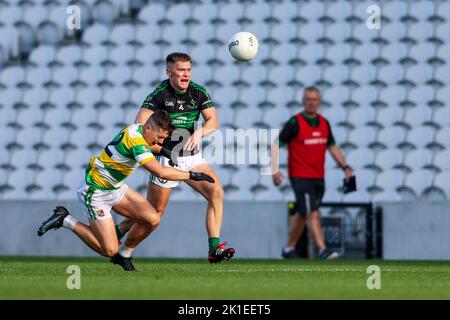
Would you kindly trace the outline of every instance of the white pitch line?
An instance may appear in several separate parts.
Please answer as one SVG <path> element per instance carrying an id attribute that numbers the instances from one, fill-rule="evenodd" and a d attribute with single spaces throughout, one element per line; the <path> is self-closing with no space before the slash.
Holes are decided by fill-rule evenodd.
<path id="1" fill-rule="evenodd" d="M 259 272 L 327 272 L 325 273 L 332 272 L 366 272 L 366 269 L 294 269 L 296 270 L 290 269 L 281 269 L 277 270 L 273 269 L 260 270 L 254 269 L 241 270 L 233 269 L 228 270 L 216 270 L 216 272 L 240 272 L 244 273 Z M 428 269 L 420 270 L 411 270 L 389 269 L 385 269 L 381 268 L 381 272 L 386 272 L 409 273 L 446 273 L 450 274 L 450 270 L 432 270 Z"/>

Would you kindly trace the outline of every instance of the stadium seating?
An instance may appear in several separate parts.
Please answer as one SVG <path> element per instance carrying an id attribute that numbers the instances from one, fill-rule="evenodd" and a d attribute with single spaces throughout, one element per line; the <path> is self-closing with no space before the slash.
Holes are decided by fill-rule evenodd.
<path id="1" fill-rule="evenodd" d="M 327 154 L 327 201 L 360 201 L 443 200 L 449 198 L 450 100 L 450 42 L 449 27 L 450 1 L 382 1 L 382 30 L 369 30 L 365 24 L 367 4 L 356 1 L 180 1 L 132 1 L 92 0 L 78 1 L 82 12 L 82 29 L 76 32 L 65 27 L 69 0 L 50 1 L 27 1 L 25 6 L 18 1 L 0 2 L 0 130 L 2 137 L 0 147 L 0 199 L 72 199 L 82 171 L 92 152 L 96 152 L 126 123 L 134 121 L 137 109 L 149 93 L 165 77 L 163 61 L 167 53 L 174 50 L 187 50 L 194 59 L 193 80 L 206 86 L 216 106 L 222 128 L 241 128 L 278 129 L 294 114 L 301 110 L 301 90 L 308 85 L 317 85 L 322 91 L 322 114 L 329 119 L 337 144 L 343 148 L 358 177 L 359 192 L 343 196 L 341 192 L 343 174 Z M 279 200 L 292 198 L 288 183 L 279 188 L 273 186 L 269 177 L 260 176 L 254 165 L 226 164 L 215 166 L 224 186 L 226 200 Z M 243 29 L 256 33 L 260 43 L 260 52 L 252 62 L 235 64 L 228 54 L 227 42 L 232 34 Z M 184 186 L 173 192 L 173 200 L 200 200 L 199 196 Z M 141 192 L 145 192 L 147 174 L 142 169 L 128 181 Z M 246 153 L 241 147 L 235 152 L 226 145 L 224 159 L 234 159 L 228 152 Z M 282 149 L 280 163 L 284 171 L 286 164 L 286 150 Z M 252 144 L 249 151 L 256 152 L 258 144 Z"/>

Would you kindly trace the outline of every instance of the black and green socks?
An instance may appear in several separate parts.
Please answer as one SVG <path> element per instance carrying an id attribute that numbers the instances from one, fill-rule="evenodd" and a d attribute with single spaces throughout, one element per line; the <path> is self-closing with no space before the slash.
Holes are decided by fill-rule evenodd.
<path id="1" fill-rule="evenodd" d="M 220 238 L 212 237 L 210 238 L 208 238 L 209 248 L 209 253 L 211 253 L 216 249 L 220 242 Z"/>
<path id="2" fill-rule="evenodd" d="M 115 227 L 115 229 L 118 240 L 121 240 L 124 236 L 124 234 L 120 231 L 119 224 L 116 224 Z"/>

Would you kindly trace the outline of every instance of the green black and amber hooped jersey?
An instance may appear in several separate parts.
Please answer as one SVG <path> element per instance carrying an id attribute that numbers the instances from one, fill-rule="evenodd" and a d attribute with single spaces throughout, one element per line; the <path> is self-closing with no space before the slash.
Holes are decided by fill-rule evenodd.
<path id="1" fill-rule="evenodd" d="M 120 188 L 123 184 L 125 179 L 133 173 L 138 167 L 155 158 L 151 152 L 150 148 L 143 135 L 143 130 L 141 124 L 133 124 L 128 126 L 115 136 L 111 141 L 98 156 L 91 157 L 90 161 L 86 169 L 85 181 L 91 187 L 102 190 L 112 190 Z"/>
<path id="2" fill-rule="evenodd" d="M 214 107 L 209 94 L 204 87 L 192 81 L 190 81 L 188 88 L 185 92 L 176 91 L 170 84 L 168 79 L 166 79 L 151 93 L 146 98 L 141 108 L 145 108 L 154 111 L 159 109 L 166 110 L 169 114 L 172 120 L 172 123 L 176 128 L 187 129 L 191 135 L 195 129 L 195 125 L 199 118 L 201 111 L 208 108 Z M 172 141 L 170 137 L 164 141 L 163 146 L 171 150 L 182 140 Z M 182 143 L 186 143 L 185 139 Z"/>

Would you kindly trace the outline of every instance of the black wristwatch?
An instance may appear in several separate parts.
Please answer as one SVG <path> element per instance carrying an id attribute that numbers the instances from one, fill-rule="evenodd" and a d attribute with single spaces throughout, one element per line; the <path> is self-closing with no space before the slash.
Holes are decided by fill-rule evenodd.
<path id="1" fill-rule="evenodd" d="M 342 167 L 342 170 L 346 171 L 344 170 L 348 169 L 350 170 L 353 171 L 351 167 L 351 165 L 350 167 L 347 163 L 346 165 Z"/>

